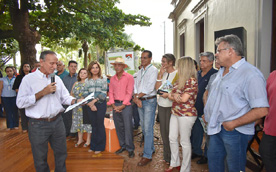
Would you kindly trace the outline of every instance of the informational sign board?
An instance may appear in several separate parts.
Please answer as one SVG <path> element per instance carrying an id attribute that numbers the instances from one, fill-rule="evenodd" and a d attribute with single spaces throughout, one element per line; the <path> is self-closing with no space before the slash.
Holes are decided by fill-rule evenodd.
<path id="1" fill-rule="evenodd" d="M 132 75 L 135 73 L 135 53 L 132 51 L 127 51 L 123 52 L 116 52 L 112 53 L 108 52 L 107 55 L 107 74 L 111 75 L 112 77 L 116 73 L 112 64 L 110 63 L 114 63 L 116 59 L 120 57 L 124 59 L 126 64 L 128 65 L 128 68 L 125 69 L 126 72 Z"/>

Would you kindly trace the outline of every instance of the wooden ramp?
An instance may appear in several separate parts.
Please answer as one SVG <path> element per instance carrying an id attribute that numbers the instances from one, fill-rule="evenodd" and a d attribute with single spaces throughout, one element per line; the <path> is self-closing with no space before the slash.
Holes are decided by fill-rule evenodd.
<path id="1" fill-rule="evenodd" d="M 17 130 L 6 131 L 5 119 L 1 118 L 0 121 L 0 172 L 31 172 L 35 171 L 30 142 L 29 141 L 27 133 L 22 134 L 21 129 Z M 81 171 L 83 172 L 87 171 L 100 172 L 122 172 L 124 160 L 122 156 L 119 156 L 113 153 L 106 152 L 106 151 L 96 156 L 94 153 L 88 153 L 88 148 L 82 148 L 84 147 L 76 148 L 74 146 L 75 142 L 71 140 L 67 142 L 67 148 L 68 156 L 66 162 L 67 172 L 77 172 Z M 48 159 L 48 163 L 51 171 L 54 171 L 54 159 L 53 152 L 49 145 Z"/>

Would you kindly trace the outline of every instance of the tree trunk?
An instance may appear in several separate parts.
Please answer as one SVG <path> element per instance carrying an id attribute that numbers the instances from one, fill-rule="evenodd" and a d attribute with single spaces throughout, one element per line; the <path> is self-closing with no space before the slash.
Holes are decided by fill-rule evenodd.
<path id="1" fill-rule="evenodd" d="M 14 5 L 10 7 L 11 19 L 12 20 L 14 37 L 18 42 L 21 56 L 21 64 L 24 62 L 29 62 L 32 67 L 36 60 L 36 51 L 35 46 L 41 38 L 40 34 L 36 31 L 31 29 L 29 23 L 29 14 L 27 6 L 27 1 L 21 1 L 21 7 L 19 10 L 19 5 L 17 0 L 13 0 Z"/>
<path id="2" fill-rule="evenodd" d="M 100 58 L 100 49 L 98 45 L 96 45 L 97 59 L 98 62 Z"/>
<path id="3" fill-rule="evenodd" d="M 86 41 L 84 41 L 82 46 L 84 54 L 84 67 L 87 68 L 87 55 L 88 49 L 88 45 Z"/>
<path id="4" fill-rule="evenodd" d="M 13 57 L 13 66 L 17 67 L 16 66 L 16 52 Z"/>
<path id="5" fill-rule="evenodd" d="M 103 53 L 104 63 L 105 69 L 105 73 L 107 76 L 107 71 L 108 67 L 107 64 L 108 66 L 107 61 L 107 51 L 104 51 Z M 108 74 L 109 74 L 109 73 L 108 72 Z"/>

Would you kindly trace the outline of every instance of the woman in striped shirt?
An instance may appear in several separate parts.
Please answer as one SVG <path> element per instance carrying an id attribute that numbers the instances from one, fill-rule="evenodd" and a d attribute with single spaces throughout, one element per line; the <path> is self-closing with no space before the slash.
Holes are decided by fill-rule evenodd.
<path id="1" fill-rule="evenodd" d="M 84 114 L 86 110 L 89 117 L 92 127 L 92 133 L 90 147 L 91 148 L 87 151 L 90 152 L 94 151 L 96 155 L 97 154 L 98 154 L 105 150 L 106 140 L 106 136 L 104 124 L 104 119 L 106 112 L 107 105 L 106 105 L 107 83 L 107 79 L 102 77 L 102 71 L 100 65 L 97 61 L 94 61 L 89 64 L 88 69 L 88 77 L 85 82 L 84 93 L 83 92 L 84 97 L 94 92 L 94 99 L 85 106 L 83 107 L 84 109 Z"/>

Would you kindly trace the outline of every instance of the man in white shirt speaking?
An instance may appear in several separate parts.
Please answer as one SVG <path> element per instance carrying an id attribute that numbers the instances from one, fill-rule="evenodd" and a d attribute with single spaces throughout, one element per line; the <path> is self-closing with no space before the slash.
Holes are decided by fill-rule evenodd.
<path id="1" fill-rule="evenodd" d="M 43 51 L 40 56 L 40 68 L 34 72 L 24 77 L 20 86 L 16 103 L 19 108 L 25 108 L 26 114 L 29 118 L 29 139 L 31 144 L 35 168 L 37 172 L 42 172 L 50 171 L 47 161 L 48 143 L 50 143 L 52 150 L 53 148 L 55 159 L 55 171 L 64 172 L 66 171 L 65 161 L 67 156 L 67 150 L 65 130 L 64 124 L 60 112 L 64 111 L 62 104 L 70 105 L 76 102 L 76 99 L 71 96 L 65 87 L 61 79 L 57 76 L 51 75 L 57 67 L 58 59 L 55 52 L 51 51 Z"/>
<path id="2" fill-rule="evenodd" d="M 140 166 L 144 166 L 148 164 L 152 159 L 152 155 L 155 151 L 154 145 L 153 141 L 154 141 L 153 129 L 155 118 L 155 114 L 157 103 L 155 85 L 158 73 L 158 69 L 151 64 L 152 56 L 151 51 L 143 50 L 141 57 L 141 62 L 142 68 L 138 71 L 134 86 L 134 101 L 137 105 L 140 118 L 140 122 L 142 129 L 144 137 L 144 151 L 140 155 L 142 158 L 137 165 Z"/>

